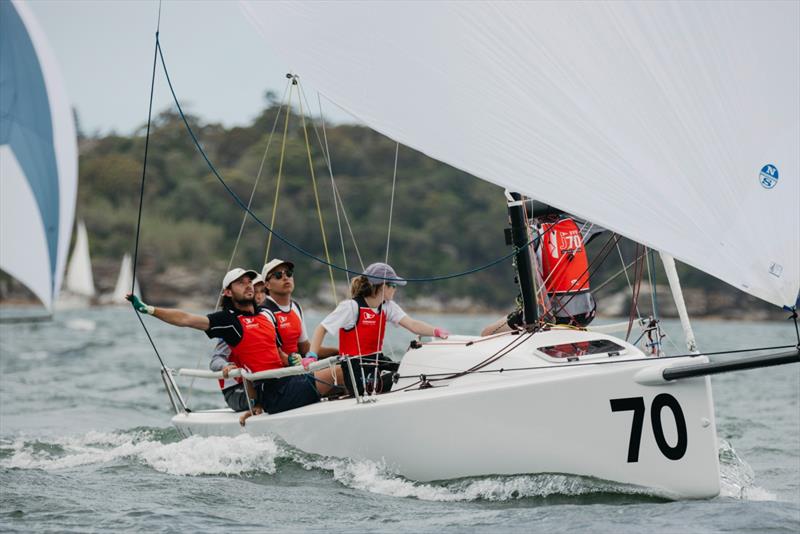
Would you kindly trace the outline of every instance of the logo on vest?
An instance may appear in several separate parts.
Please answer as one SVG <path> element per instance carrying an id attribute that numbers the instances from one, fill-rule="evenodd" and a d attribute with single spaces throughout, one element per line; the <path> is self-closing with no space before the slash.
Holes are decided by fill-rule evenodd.
<path id="1" fill-rule="evenodd" d="M 255 317 L 242 317 L 242 322 L 244 327 L 248 329 L 254 328 L 258 328 L 259 326 Z"/>
<path id="2" fill-rule="evenodd" d="M 284 316 L 285 315 L 281 315 L 277 317 L 280 323 L 285 323 L 288 321 L 288 317 Z"/>

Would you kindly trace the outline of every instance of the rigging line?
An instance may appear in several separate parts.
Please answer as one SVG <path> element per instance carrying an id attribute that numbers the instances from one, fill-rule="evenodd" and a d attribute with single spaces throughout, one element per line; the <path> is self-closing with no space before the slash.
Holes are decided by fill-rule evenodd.
<path id="1" fill-rule="evenodd" d="M 262 227 L 288 246 L 312 260 L 335 269 L 355 275 L 363 276 L 364 272 L 354 271 L 329 262 L 319 257 L 299 246 L 265 223 L 251 210 L 247 207 L 241 199 L 224 180 L 210 160 L 189 124 L 175 93 L 163 55 L 162 49 L 159 43 L 157 47 L 166 79 L 180 116 L 193 142 L 209 168 L 234 202 L 245 211 Z M 511 258 L 519 252 L 515 246 L 513 251 L 497 259 L 483 265 L 465 271 L 443 275 L 423 277 L 407 277 L 403 279 L 408 282 L 433 282 L 451 279 L 469 275 L 491 268 Z M 372 276 L 389 282 L 397 279 L 389 277 Z M 533 240 L 523 245 L 528 246 Z"/>
<path id="2" fill-rule="evenodd" d="M 247 205 L 249 209 L 251 207 L 258 185 L 260 181 L 265 163 L 280 116 L 282 107 L 282 103 L 279 107 L 263 154 L 252 190 Z M 230 271 L 234 261 L 247 219 L 247 214 L 244 213 L 235 243 L 226 269 L 226 273 Z M 193 387 L 197 378 L 192 377 L 189 383 L 188 390 L 186 397 L 189 403 L 193 394 Z M 219 310 L 222 302 L 223 296 L 221 291 L 218 296 L 214 307 L 215 311 Z M 281 102 L 284 102 L 290 86 L 288 81 Z M 202 354 L 198 352 L 196 366 L 199 367 Z"/>
<path id="3" fill-rule="evenodd" d="M 327 136 L 326 126 L 322 110 L 321 99 L 319 93 L 317 93 L 324 143 L 323 152 L 328 170 L 331 183 L 332 191 L 337 222 L 337 226 L 341 247 L 344 266 L 346 268 L 348 267 L 346 250 L 337 195 L 333 173 Z M 349 288 L 350 278 L 349 274 L 345 273 Z M 305 96 L 300 86 L 301 94 Z"/>
<path id="4" fill-rule="evenodd" d="M 623 265 L 623 269 L 595 290 L 595 295 L 597 290 L 608 284 L 611 280 L 617 277 L 620 273 L 624 273 L 629 288 L 633 293 L 633 287 L 629 276 L 628 275 L 627 269 L 633 265 L 640 260 L 641 256 L 637 256 L 630 263 L 626 265 L 619 245 L 617 242 L 616 248 L 622 264 Z M 636 312 L 639 320 L 642 320 L 641 314 L 638 308 L 638 303 L 637 305 Z M 637 250 L 638 252 L 638 245 Z"/>
<path id="5" fill-rule="evenodd" d="M 279 164 L 277 180 L 270 225 L 271 229 L 275 227 L 275 219 L 277 210 L 279 194 L 285 154 L 286 143 L 288 135 L 288 126 L 291 113 L 291 101 L 293 89 L 296 84 L 296 79 L 290 78 L 289 94 L 287 104 L 285 122 Z M 269 232 L 268 237 L 265 255 L 264 264 L 268 263 L 269 254 L 273 233 Z M 166 66 L 162 57 L 162 63 L 166 71 Z M 245 213 L 252 213 L 248 207 Z"/>
<path id="6" fill-rule="evenodd" d="M 652 316 L 655 323 L 655 332 L 656 338 L 654 341 L 649 333 L 648 337 L 656 350 L 656 354 L 662 354 L 662 345 L 661 341 L 663 337 L 658 317 L 658 311 L 656 285 L 656 273 L 654 261 L 654 251 L 648 247 L 644 247 L 647 252 L 647 260 L 646 260 L 648 276 L 648 280 L 651 290 L 651 300 Z M 646 329 L 643 334 L 648 331 Z"/>
<path id="7" fill-rule="evenodd" d="M 146 173 L 149 142 L 152 113 L 156 66 L 158 57 L 157 53 L 159 49 L 159 31 L 157 30 L 155 37 L 155 45 L 149 104 L 144 156 L 142 175 L 140 190 L 139 208 L 137 222 L 135 244 L 134 251 L 132 284 L 131 293 L 135 290 L 136 268 L 138 256 L 143 202 Z M 162 370 L 166 372 L 166 367 L 162 358 L 150 334 L 139 313 L 134 309 L 134 313 L 139 321 L 159 361 Z M 160 23 L 160 3 L 159 5 L 159 25 Z"/>
<path id="8" fill-rule="evenodd" d="M 139 202 L 133 260 L 131 288 L 131 293 L 135 291 L 136 272 L 138 260 L 138 255 L 143 207 L 143 202 L 149 146 L 149 143 L 155 80 L 155 76 L 158 57 L 158 32 L 157 30 L 154 52 L 153 65 L 151 77 L 151 82 L 145 143 Z M 160 9 L 159 11 L 159 20 L 160 18 Z"/>
<path id="9" fill-rule="evenodd" d="M 316 124 L 312 121 L 312 128 L 317 138 L 318 142 L 323 149 L 323 154 L 329 173 L 332 185 L 334 199 L 334 203 L 336 207 L 337 221 L 339 217 L 339 209 L 341 205 L 341 212 L 347 226 L 362 272 L 365 266 L 346 211 L 345 206 L 334 177 L 327 136 L 326 125 L 322 109 L 320 93 L 318 91 L 318 103 L 320 111 L 320 120 L 322 124 L 324 143 L 319 134 Z M 299 93 L 306 102 L 306 105 L 310 112 L 311 107 L 306 96 L 302 82 L 298 81 Z M 340 226 L 339 230 L 342 243 L 342 254 L 346 256 L 344 241 Z M 348 280 L 348 285 L 350 282 L 350 273 L 345 273 Z M 345 258 L 345 268 L 347 268 L 347 263 Z"/>
<path id="10" fill-rule="evenodd" d="M 392 183 L 387 231 L 386 246 L 384 263 L 388 264 L 393 212 L 393 208 L 396 189 L 396 183 L 399 152 L 399 142 L 396 142 L 396 147 L 394 161 L 394 165 Z M 382 285 L 383 299 L 385 303 L 385 291 L 386 285 L 385 283 Z M 389 351 L 392 356 L 395 354 L 391 347 L 391 343 L 389 343 L 390 350 Z M 382 334 L 382 332 L 379 332 L 379 339 Z M 385 327 L 385 322 L 383 326 Z"/>
<path id="11" fill-rule="evenodd" d="M 669 356 L 652 357 L 654 356 L 624 360 L 607 360 L 569 363 L 569 367 L 578 367 L 598 365 L 610 365 L 673 359 L 691 357 L 714 355 L 743 352 L 774 349 L 795 348 L 794 344 L 787 346 L 740 350 L 698 354 L 694 353 Z M 481 370 L 471 371 L 478 374 L 501 373 L 515 371 L 538 370 L 562 370 L 567 366 L 559 365 L 548 365 L 546 366 L 538 366 Z M 429 374 L 425 373 L 426 378 L 431 379 L 436 381 L 449 380 L 452 373 L 437 373 Z M 397 380 L 416 378 L 420 375 L 400 375 Z M 401 391 L 406 388 L 402 388 L 396 391 Z"/>
<path id="12" fill-rule="evenodd" d="M 290 87 L 290 83 L 288 81 L 281 101 L 282 103 L 279 107 L 262 157 L 257 174 L 256 179 L 247 204 L 249 209 L 252 205 L 253 199 L 260 181 L 269 150 L 273 139 L 285 100 Z M 246 211 L 242 216 L 242 221 L 232 253 L 230 257 L 226 272 L 230 271 L 241 239 L 246 222 L 248 218 Z M 216 302 L 215 310 L 219 309 L 223 295 L 221 293 Z"/>
<path id="13" fill-rule="evenodd" d="M 638 301 L 643 273 L 644 269 L 643 264 L 644 258 L 644 254 L 639 255 L 639 250 L 645 249 L 641 245 L 637 244 L 636 253 L 639 257 L 635 266 L 633 288 L 631 299 L 631 308 L 629 318 L 629 323 L 626 334 L 625 341 L 629 340 L 634 318 L 634 310 L 638 311 Z"/>
<path id="14" fill-rule="evenodd" d="M 651 248 L 645 247 L 648 255 L 647 258 L 647 262 L 648 280 L 651 286 L 651 300 L 653 315 L 654 318 L 658 318 L 657 311 L 658 313 L 656 286 L 656 273 L 653 254 L 655 253 Z"/>
<path id="15" fill-rule="evenodd" d="M 302 95 L 298 92 L 298 97 L 300 110 L 300 114 L 303 130 L 307 154 L 315 201 L 326 261 L 330 264 L 331 260 L 327 242 L 323 219 L 316 180 L 313 160 L 312 156 L 303 104 Z M 339 300 L 336 291 L 332 267 L 329 265 L 328 269 L 334 301 L 338 305 Z"/>

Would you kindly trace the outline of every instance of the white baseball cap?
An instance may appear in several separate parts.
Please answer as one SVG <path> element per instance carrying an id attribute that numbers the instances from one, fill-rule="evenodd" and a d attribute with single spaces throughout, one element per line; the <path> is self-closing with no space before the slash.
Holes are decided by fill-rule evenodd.
<path id="1" fill-rule="evenodd" d="M 253 280 L 252 281 L 254 285 L 260 283 L 265 283 L 265 281 L 262 276 L 261 274 L 257 274 Z"/>
<path id="2" fill-rule="evenodd" d="M 279 266 L 284 264 L 293 270 L 295 265 L 292 262 L 279 259 L 276 258 L 271 260 L 263 266 L 262 270 L 261 275 L 264 281 L 266 281 L 270 272 Z"/>
<path id="3" fill-rule="evenodd" d="M 238 267 L 231 270 L 224 276 L 222 284 L 222 290 L 226 289 L 232 283 L 240 278 L 245 275 L 249 275 L 254 281 L 258 274 L 257 272 L 253 270 L 246 270 Z"/>

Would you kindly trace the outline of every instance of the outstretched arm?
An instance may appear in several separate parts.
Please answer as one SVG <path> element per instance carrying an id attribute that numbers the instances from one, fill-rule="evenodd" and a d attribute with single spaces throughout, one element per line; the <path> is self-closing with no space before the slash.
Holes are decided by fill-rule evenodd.
<path id="1" fill-rule="evenodd" d="M 137 312 L 151 315 L 163 321 L 176 326 L 183 327 L 188 327 L 204 331 L 208 330 L 210 326 L 208 317 L 200 315 L 191 314 L 178 309 L 158 308 L 147 304 L 142 301 L 135 295 L 129 294 L 125 298 L 130 301 Z"/>
<path id="2" fill-rule="evenodd" d="M 508 324 L 507 318 L 504 317 L 485 327 L 481 332 L 480 336 L 487 336 L 497 334 L 503 332 L 510 331 L 511 329 Z"/>
<path id="3" fill-rule="evenodd" d="M 410 316 L 406 315 L 399 321 L 399 325 L 414 333 L 423 336 L 431 336 L 445 339 L 449 336 L 449 332 L 443 328 L 435 327 L 423 321 L 411 318 Z"/>

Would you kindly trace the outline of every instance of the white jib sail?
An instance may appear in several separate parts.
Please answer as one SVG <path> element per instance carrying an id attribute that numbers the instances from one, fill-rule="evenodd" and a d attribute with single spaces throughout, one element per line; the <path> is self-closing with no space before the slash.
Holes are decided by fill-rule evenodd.
<path id="1" fill-rule="evenodd" d="M 72 111 L 56 61 L 43 32 L 25 2 L 3 1 L 0 5 L 0 86 L 2 90 L 0 105 L 3 126 L 0 130 L 0 268 L 24 284 L 50 309 L 60 290 L 73 225 L 77 186 L 77 143 Z"/>
<path id="2" fill-rule="evenodd" d="M 96 292 L 94 284 L 90 257 L 88 236 L 84 222 L 80 220 L 77 227 L 77 234 L 76 241 L 71 258 L 68 266 L 66 280 L 66 289 L 74 294 L 89 297 L 95 296 Z"/>
<path id="3" fill-rule="evenodd" d="M 285 58 L 287 70 L 374 129 L 406 145 L 488 181 L 544 201 L 670 255 L 775 305 L 795 305 L 800 285 L 800 2 L 260 2 L 241 0 L 242 6 L 277 56 Z"/>
<path id="4" fill-rule="evenodd" d="M 115 288 L 111 296 L 111 304 L 127 304 L 124 297 L 131 291 L 133 278 L 132 262 L 130 254 L 126 253 L 121 262 L 120 269 Z M 133 286 L 133 294 L 141 295 L 137 279 Z"/>

